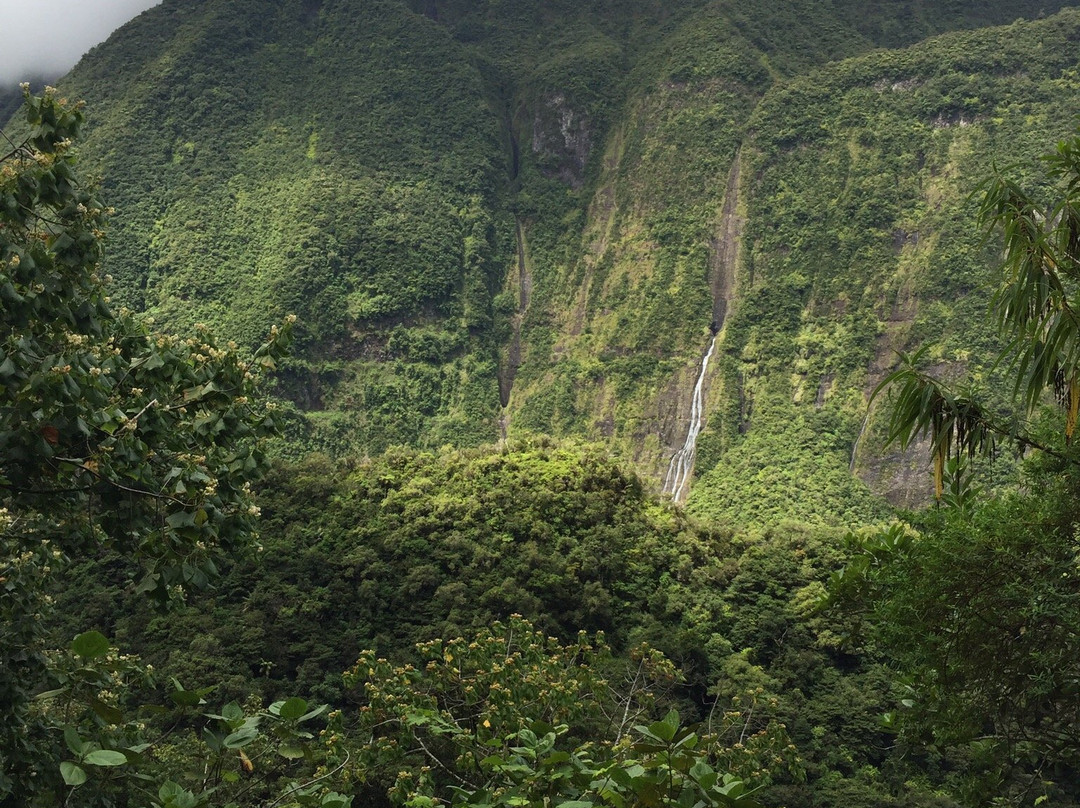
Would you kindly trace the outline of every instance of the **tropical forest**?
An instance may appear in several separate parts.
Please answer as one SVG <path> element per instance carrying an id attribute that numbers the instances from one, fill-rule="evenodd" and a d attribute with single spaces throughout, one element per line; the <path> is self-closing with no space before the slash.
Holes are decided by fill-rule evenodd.
<path id="1" fill-rule="evenodd" d="M 164 0 L 120 27 L 61 77 L 0 85 L 0 808 L 1078 808 L 1080 799 L 1080 4 L 1040 0 Z"/>

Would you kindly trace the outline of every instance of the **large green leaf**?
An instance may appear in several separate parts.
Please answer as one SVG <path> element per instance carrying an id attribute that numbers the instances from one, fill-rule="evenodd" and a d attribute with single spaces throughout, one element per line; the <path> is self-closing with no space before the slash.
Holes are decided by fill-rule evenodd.
<path id="1" fill-rule="evenodd" d="M 283 743 L 278 749 L 278 753 L 283 757 L 290 759 L 299 759 L 305 757 L 304 748 L 294 743 Z"/>
<path id="2" fill-rule="evenodd" d="M 106 637 L 98 631 L 88 631 L 77 636 L 72 642 L 70 647 L 73 653 L 85 659 L 91 659 L 99 657 L 107 653 L 109 649 L 109 643 Z"/>
<path id="3" fill-rule="evenodd" d="M 199 691 L 181 690 L 176 690 L 169 695 L 175 703 L 180 706 L 197 706 L 203 701 Z"/>
<path id="4" fill-rule="evenodd" d="M 121 752 L 113 750 L 103 750 L 94 751 L 87 754 L 83 759 L 85 763 L 97 766 L 108 767 L 113 767 L 123 765 L 127 763 L 127 757 Z"/>
<path id="5" fill-rule="evenodd" d="M 292 697 L 281 703 L 277 712 L 280 717 L 287 720 L 293 720 L 298 719 L 304 715 L 307 710 L 308 702 L 302 698 Z"/>
<path id="6" fill-rule="evenodd" d="M 73 762 L 65 761 L 60 764 L 60 770 L 65 784 L 74 787 L 86 783 L 87 777 L 85 770 Z"/>
<path id="7" fill-rule="evenodd" d="M 66 744 L 71 752 L 76 755 L 82 755 L 87 746 L 86 742 L 81 739 L 77 730 L 73 726 L 69 726 L 64 729 L 63 735 Z"/>
<path id="8" fill-rule="evenodd" d="M 223 744 L 226 748 L 233 749 L 239 749 L 249 744 L 257 738 L 259 733 L 257 729 L 253 727 L 244 727 L 225 737 Z"/>
<path id="9" fill-rule="evenodd" d="M 107 723 L 112 724 L 120 724 L 123 720 L 123 713 L 118 709 L 95 698 L 90 700 L 90 706 L 94 713 Z"/>

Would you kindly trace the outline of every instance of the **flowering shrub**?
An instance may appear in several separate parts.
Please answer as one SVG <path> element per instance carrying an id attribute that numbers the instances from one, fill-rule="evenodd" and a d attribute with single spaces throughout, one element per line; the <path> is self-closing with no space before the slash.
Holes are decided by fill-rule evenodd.
<path id="1" fill-rule="evenodd" d="M 233 344 L 220 345 L 204 328 L 188 339 L 151 332 L 152 321 L 112 307 L 98 272 L 107 209 L 76 173 L 73 146 L 83 122 L 81 107 L 58 97 L 52 88 L 35 98 L 23 87 L 30 133 L 0 158 L 0 714 L 0 802 L 13 795 L 30 804 L 48 800 L 76 805 L 67 789 L 78 789 L 98 774 L 134 764 L 145 748 L 119 709 L 117 688 L 126 687 L 136 668 L 110 652 L 105 638 L 96 632 L 81 633 L 68 654 L 46 654 L 41 620 L 51 607 L 49 588 L 71 561 L 107 548 L 139 559 L 144 570 L 134 590 L 164 602 L 205 585 L 218 573 L 215 559 L 251 548 L 257 510 L 250 487 L 266 465 L 258 441 L 275 430 L 274 414 L 258 393 L 259 376 L 285 355 L 294 318 L 276 327 L 250 356 Z M 43 690 L 66 703 L 63 709 L 35 706 L 32 699 Z"/>
<path id="2" fill-rule="evenodd" d="M 681 727 L 677 713 L 671 710 L 662 721 L 647 723 L 678 675 L 664 655 L 643 645 L 633 650 L 625 661 L 615 660 L 601 635 L 564 645 L 538 631 L 519 615 L 495 624 L 470 639 L 437 640 L 417 646 L 421 664 L 397 666 L 367 650 L 345 678 L 362 698 L 355 764 L 350 773 L 354 780 L 386 787 L 393 804 L 421 808 L 442 803 L 457 805 L 556 806 L 575 808 L 604 804 L 619 808 L 629 805 L 693 804 L 754 807 L 741 779 L 719 773 L 712 767 L 722 750 L 715 738 L 699 735 L 695 727 Z"/>

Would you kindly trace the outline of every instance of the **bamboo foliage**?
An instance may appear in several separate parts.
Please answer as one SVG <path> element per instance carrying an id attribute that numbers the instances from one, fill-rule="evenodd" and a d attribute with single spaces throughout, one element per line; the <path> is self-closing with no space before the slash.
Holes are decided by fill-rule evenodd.
<path id="1" fill-rule="evenodd" d="M 978 220 L 989 236 L 998 231 L 1005 237 L 1001 284 L 992 298 L 992 307 L 1002 333 L 1011 339 L 1002 355 L 1016 367 L 1015 395 L 1028 413 L 1040 404 L 1046 391 L 1064 386 L 1064 395 L 1058 398 L 1069 414 L 1067 436 L 1070 440 L 1075 423 L 1077 369 L 1080 364 L 1080 167 L 1080 136 L 1059 144 L 1055 152 L 1044 157 L 1049 180 L 1056 181 L 1055 197 L 1042 204 L 1011 180 L 997 173 L 986 182 Z"/>
<path id="2" fill-rule="evenodd" d="M 1054 189 L 1049 201 L 1040 201 L 1011 178 L 997 171 L 975 191 L 982 194 L 978 222 L 990 239 L 1000 231 L 1004 242 L 1000 284 L 991 299 L 991 309 L 1000 330 L 1008 341 L 998 360 L 1011 367 L 1015 374 L 1014 395 L 1020 410 L 1028 415 L 1045 402 L 1047 393 L 1052 391 L 1066 413 L 1065 444 L 1071 445 L 1080 412 L 1080 134 L 1058 145 L 1055 152 L 1044 157 L 1045 176 Z M 992 453 L 998 440 L 1005 437 L 1022 447 L 1033 446 L 1061 457 L 1060 453 L 1022 434 L 1015 418 L 1005 423 L 989 414 L 972 396 L 952 392 L 944 383 L 918 368 L 924 350 L 909 355 L 900 354 L 899 368 L 884 379 L 874 392 L 871 400 L 887 387 L 893 393 L 887 442 L 905 448 L 919 436 L 930 436 L 936 498 L 941 499 L 946 459 Z"/>
<path id="3" fill-rule="evenodd" d="M 900 354 L 900 367 L 881 382 L 873 393 L 874 399 L 883 390 L 890 389 L 892 397 L 886 445 L 898 444 L 903 450 L 924 434 L 930 438 L 936 498 L 940 499 L 943 492 L 945 465 L 950 456 L 970 458 L 976 454 L 992 454 L 999 436 L 1007 430 L 994 423 L 973 396 L 952 391 L 945 383 L 918 369 L 926 349 L 921 349 L 912 355 Z"/>

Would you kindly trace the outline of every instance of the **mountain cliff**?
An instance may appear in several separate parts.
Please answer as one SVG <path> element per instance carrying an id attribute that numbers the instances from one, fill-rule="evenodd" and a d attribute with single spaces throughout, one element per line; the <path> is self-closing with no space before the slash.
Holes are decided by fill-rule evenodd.
<path id="1" fill-rule="evenodd" d="M 390 445 L 472 445 L 532 431 L 603 440 L 661 487 L 688 432 L 699 428 L 689 509 L 739 522 L 862 521 L 881 512 L 877 493 L 904 504 L 925 496 L 913 460 L 878 456 L 882 429 L 867 411 L 868 396 L 901 349 L 924 343 L 943 374 L 983 368 L 996 343 L 983 321 L 986 273 L 995 260 L 973 231 L 970 192 L 994 164 L 1029 158 L 1071 131 L 1080 108 L 1080 13 L 1042 2 L 809 2 L 529 2 L 165 0 L 90 52 L 61 85 L 66 93 L 87 99 L 92 125 L 83 153 L 116 210 L 106 269 L 114 277 L 113 297 L 180 332 L 204 321 L 236 342 L 253 342 L 275 317 L 295 311 L 302 323 L 295 359 L 280 373 L 278 393 L 292 404 L 290 448 L 376 454 Z"/>

